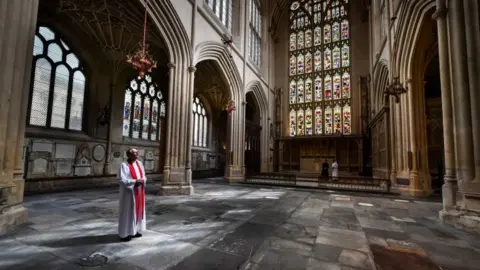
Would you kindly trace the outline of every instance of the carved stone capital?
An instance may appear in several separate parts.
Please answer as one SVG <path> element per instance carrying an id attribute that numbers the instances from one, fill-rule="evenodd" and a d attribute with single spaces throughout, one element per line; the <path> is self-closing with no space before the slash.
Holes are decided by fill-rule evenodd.
<path id="1" fill-rule="evenodd" d="M 195 66 L 190 66 L 189 65 L 188 70 L 190 73 L 195 73 L 197 69 Z"/>
<path id="2" fill-rule="evenodd" d="M 167 65 L 169 69 L 175 69 L 176 68 L 176 64 L 172 62 L 169 62 Z"/>
<path id="3" fill-rule="evenodd" d="M 444 7 L 440 7 L 433 13 L 432 18 L 434 20 L 436 20 L 445 19 L 448 12 L 448 9 Z"/>

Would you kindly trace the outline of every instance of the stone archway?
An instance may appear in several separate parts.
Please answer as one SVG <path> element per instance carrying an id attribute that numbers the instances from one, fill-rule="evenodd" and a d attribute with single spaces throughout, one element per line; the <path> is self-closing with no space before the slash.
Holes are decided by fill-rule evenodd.
<path id="1" fill-rule="evenodd" d="M 226 83 L 228 96 L 234 101 L 236 109 L 232 113 L 228 115 L 228 142 L 227 164 L 226 177 L 229 182 L 238 181 L 244 179 L 244 150 L 243 152 L 245 127 L 244 122 L 245 102 L 243 92 L 243 83 L 237 67 L 230 57 L 222 44 L 217 42 L 203 42 L 197 46 L 194 56 L 194 64 L 196 65 L 203 61 L 211 60 L 216 63 L 223 78 Z M 193 88 L 192 93 L 193 96 Z"/>

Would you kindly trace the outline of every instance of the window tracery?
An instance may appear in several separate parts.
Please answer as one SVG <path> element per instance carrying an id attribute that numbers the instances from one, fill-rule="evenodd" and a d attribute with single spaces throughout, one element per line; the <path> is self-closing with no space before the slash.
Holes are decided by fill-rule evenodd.
<path id="1" fill-rule="evenodd" d="M 162 92 L 154 81 L 150 74 L 147 74 L 144 78 L 138 77 L 135 78 L 130 81 L 125 91 L 123 121 L 123 136 L 137 139 L 150 140 L 154 141 L 161 140 L 160 136 L 161 126 L 165 120 L 166 108 L 166 103 Z"/>
<path id="2" fill-rule="evenodd" d="M 208 143 L 207 144 L 208 124 L 208 118 L 203 104 L 198 97 L 195 97 L 192 108 L 193 118 L 193 128 L 192 145 L 196 147 L 207 147 Z"/>
<path id="3" fill-rule="evenodd" d="M 351 134 L 351 84 L 350 69 L 351 65 L 350 56 L 350 29 L 348 13 L 349 0 L 301 0 L 295 1 L 290 5 L 289 63 L 290 84 L 289 101 L 290 136 L 328 135 Z"/>
<path id="4" fill-rule="evenodd" d="M 231 31 L 232 25 L 232 1 L 234 0 L 205 0 L 205 2 L 208 6 L 227 29 Z"/>
<path id="5" fill-rule="evenodd" d="M 249 6 L 250 10 L 249 33 L 249 56 L 252 61 L 259 67 L 261 63 L 261 39 L 262 23 L 262 19 L 260 11 L 260 4 L 258 0 L 249 0 L 250 5 Z"/>
<path id="6" fill-rule="evenodd" d="M 43 26 L 38 27 L 34 38 L 33 63 L 33 74 L 31 86 L 31 95 L 29 111 L 28 125 L 35 126 L 81 131 L 83 127 L 84 101 L 86 86 L 86 78 L 80 60 L 64 41 L 53 31 L 50 28 Z"/>

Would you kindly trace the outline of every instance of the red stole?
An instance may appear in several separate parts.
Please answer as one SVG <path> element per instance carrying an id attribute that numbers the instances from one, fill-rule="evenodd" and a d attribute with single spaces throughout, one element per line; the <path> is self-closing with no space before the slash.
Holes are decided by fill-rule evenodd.
<path id="1" fill-rule="evenodd" d="M 143 219 L 144 210 L 145 198 L 144 186 L 145 185 L 141 184 L 139 185 L 135 185 L 134 188 L 135 202 L 136 220 L 137 224 L 141 219 Z M 128 164 L 132 178 L 136 180 L 137 179 L 143 179 L 144 177 L 142 169 L 139 165 L 138 161 L 135 162 L 138 168 L 140 174 L 140 178 L 137 176 L 133 163 L 128 163 Z"/>

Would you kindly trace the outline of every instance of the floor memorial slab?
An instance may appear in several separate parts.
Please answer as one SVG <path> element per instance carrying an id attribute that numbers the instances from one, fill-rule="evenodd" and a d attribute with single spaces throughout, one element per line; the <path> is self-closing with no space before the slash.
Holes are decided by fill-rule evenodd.
<path id="1" fill-rule="evenodd" d="M 26 197 L 25 204 L 30 214 L 29 222 L 6 234 L 0 236 L 0 270 L 26 269 L 39 270 L 199 270 L 229 270 L 248 269 L 267 270 L 282 269 L 286 270 L 317 269 L 341 270 L 378 269 L 387 270 L 480 269 L 480 236 L 470 234 L 442 224 L 437 217 L 442 204 L 434 201 L 411 201 L 401 197 L 393 198 L 361 193 L 335 194 L 331 191 L 307 191 L 288 188 L 262 188 L 220 184 L 216 182 L 203 181 L 194 185 L 196 194 L 192 196 L 164 197 L 154 195 L 156 187 L 151 184 L 147 189 L 147 230 L 142 236 L 127 243 L 119 242 L 116 232 L 118 209 L 118 188 L 46 194 Z"/>

